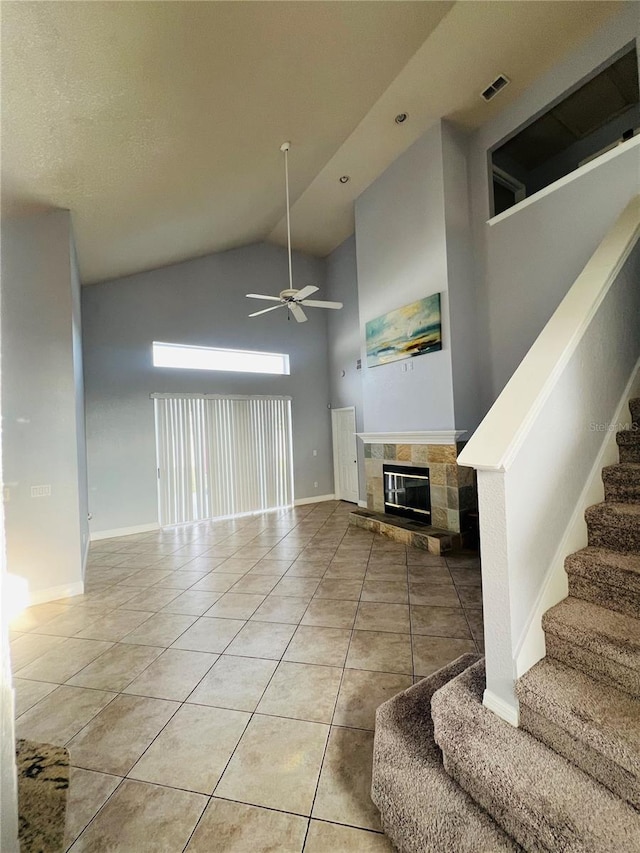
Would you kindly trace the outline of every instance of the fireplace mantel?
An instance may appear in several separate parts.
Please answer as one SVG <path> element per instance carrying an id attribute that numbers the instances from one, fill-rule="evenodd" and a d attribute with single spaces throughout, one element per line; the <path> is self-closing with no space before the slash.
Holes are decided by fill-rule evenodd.
<path id="1" fill-rule="evenodd" d="M 440 431 L 385 432 L 369 433 L 359 433 L 355 434 L 366 444 L 392 444 L 415 445 L 449 445 L 456 444 L 460 437 L 466 434 L 466 430 L 442 430 Z"/>

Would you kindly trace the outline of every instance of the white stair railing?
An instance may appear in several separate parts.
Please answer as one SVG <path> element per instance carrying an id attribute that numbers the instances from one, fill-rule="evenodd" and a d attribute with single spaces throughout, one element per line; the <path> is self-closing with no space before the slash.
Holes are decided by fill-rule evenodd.
<path id="1" fill-rule="evenodd" d="M 601 243 L 458 458 L 458 464 L 475 468 L 478 474 L 487 681 L 484 703 L 507 721 L 518 725 L 518 704 L 514 692 L 515 679 L 545 654 L 542 631 L 531 632 L 532 619 L 539 620 L 539 604 L 551 570 L 561 564 L 568 551 L 566 532 L 587 485 L 622 396 L 637 368 L 640 350 L 640 195 L 631 201 Z M 560 583 L 557 601 L 567 593 Z"/>

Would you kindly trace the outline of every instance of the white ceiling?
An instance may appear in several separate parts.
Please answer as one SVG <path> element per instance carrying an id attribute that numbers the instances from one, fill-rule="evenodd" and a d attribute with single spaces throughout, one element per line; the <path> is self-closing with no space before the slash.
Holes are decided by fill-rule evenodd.
<path id="1" fill-rule="evenodd" d="M 434 120 L 444 115 L 471 129 L 486 121 L 618 8 L 616 2 L 353 2 L 107 2 L 33 2 L 2 0 L 2 196 L 4 216 L 58 207 L 71 209 L 82 281 L 91 283 L 264 239 L 282 242 L 285 236 L 281 143 L 289 138 L 294 245 L 324 256 L 353 231 L 353 199 Z M 500 72 L 512 78 L 512 84 L 488 106 L 477 95 Z M 399 111 L 409 112 L 409 120 L 399 127 L 392 119 Z M 336 180 L 344 173 L 352 177 L 344 186 Z"/>

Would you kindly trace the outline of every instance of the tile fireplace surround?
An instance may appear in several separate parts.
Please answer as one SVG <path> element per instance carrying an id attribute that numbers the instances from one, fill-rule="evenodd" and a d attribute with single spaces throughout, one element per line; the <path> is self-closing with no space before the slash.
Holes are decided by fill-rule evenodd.
<path id="1" fill-rule="evenodd" d="M 384 514 L 383 467 L 384 463 L 398 463 L 411 467 L 429 468 L 430 477 L 432 525 L 437 528 L 454 532 L 460 532 L 465 512 L 476 508 L 477 502 L 473 469 L 460 467 L 456 463 L 456 458 L 464 443 L 459 440 L 464 433 L 460 431 L 415 432 L 413 433 L 363 433 L 358 435 L 364 444 L 367 509 Z"/>

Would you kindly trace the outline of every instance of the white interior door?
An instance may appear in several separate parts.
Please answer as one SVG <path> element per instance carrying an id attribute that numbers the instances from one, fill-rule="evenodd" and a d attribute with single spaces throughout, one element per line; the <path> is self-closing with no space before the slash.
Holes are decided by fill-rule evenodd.
<path id="1" fill-rule="evenodd" d="M 335 494 L 337 499 L 357 503 L 359 498 L 356 434 L 355 407 L 332 409 L 332 420 Z"/>

